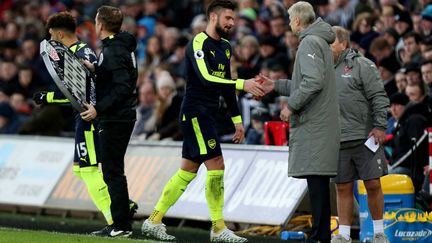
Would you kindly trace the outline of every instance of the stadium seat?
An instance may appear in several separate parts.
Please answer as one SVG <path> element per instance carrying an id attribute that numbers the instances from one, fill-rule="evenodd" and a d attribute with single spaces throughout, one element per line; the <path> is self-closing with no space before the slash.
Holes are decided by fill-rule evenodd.
<path id="1" fill-rule="evenodd" d="M 280 121 L 266 121 L 264 125 L 264 140 L 266 145 L 269 145 L 284 146 L 288 145 L 289 123 Z"/>

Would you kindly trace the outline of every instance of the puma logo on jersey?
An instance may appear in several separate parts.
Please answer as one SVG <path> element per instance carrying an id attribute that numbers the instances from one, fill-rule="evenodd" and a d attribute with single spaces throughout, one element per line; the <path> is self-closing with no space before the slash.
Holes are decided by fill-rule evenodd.
<path id="1" fill-rule="evenodd" d="M 213 56 L 214 58 L 215 56 L 215 51 L 210 51 L 210 52 Z"/>
<path id="2" fill-rule="evenodd" d="M 311 54 L 307 54 L 307 56 L 312 57 L 310 58 L 315 59 L 315 53 Z"/>

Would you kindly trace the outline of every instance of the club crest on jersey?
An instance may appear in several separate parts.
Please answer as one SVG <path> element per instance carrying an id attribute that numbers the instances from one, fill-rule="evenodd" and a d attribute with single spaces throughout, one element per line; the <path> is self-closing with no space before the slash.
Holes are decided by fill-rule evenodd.
<path id="1" fill-rule="evenodd" d="M 215 139 L 212 139 L 208 140 L 208 146 L 212 149 L 214 149 L 216 146 L 216 140 Z"/>
<path id="2" fill-rule="evenodd" d="M 347 66 L 345 66 L 344 69 L 344 73 L 346 74 L 350 72 L 351 72 L 352 68 L 351 68 Z"/>
<path id="3" fill-rule="evenodd" d="M 196 59 L 203 59 L 204 57 L 204 52 L 201 50 L 196 50 L 194 53 L 195 60 Z"/>
<path id="4" fill-rule="evenodd" d="M 351 74 L 352 68 L 351 68 L 347 66 L 345 66 L 344 69 L 344 74 L 341 75 L 341 77 L 346 78 L 351 78 L 352 76 Z"/>
<path id="5" fill-rule="evenodd" d="M 229 59 L 231 54 L 229 49 L 226 49 L 225 53 L 228 59 Z"/>
<path id="6" fill-rule="evenodd" d="M 98 62 L 98 66 L 100 66 L 102 64 L 103 60 L 103 53 L 100 53 L 100 54 Z"/>

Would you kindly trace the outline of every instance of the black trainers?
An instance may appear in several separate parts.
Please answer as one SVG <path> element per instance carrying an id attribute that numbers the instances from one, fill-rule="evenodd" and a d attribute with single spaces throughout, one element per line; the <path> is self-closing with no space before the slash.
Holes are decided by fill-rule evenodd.
<path id="1" fill-rule="evenodd" d="M 127 238 L 132 235 L 132 231 L 128 231 L 117 229 L 112 225 L 108 225 L 103 228 L 103 229 L 96 231 L 95 231 L 90 234 L 94 236 L 109 237 L 118 237 Z"/>
<path id="2" fill-rule="evenodd" d="M 129 215 L 129 220 L 132 221 L 134 216 L 134 214 L 136 214 L 138 208 L 139 208 L 137 203 L 133 201 L 130 198 L 129 200 L 129 206 L 130 210 Z"/>

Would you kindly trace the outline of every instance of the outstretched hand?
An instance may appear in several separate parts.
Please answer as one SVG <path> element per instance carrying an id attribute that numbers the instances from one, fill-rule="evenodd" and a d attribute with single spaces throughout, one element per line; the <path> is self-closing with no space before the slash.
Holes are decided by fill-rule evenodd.
<path id="1" fill-rule="evenodd" d="M 261 87 L 264 93 L 264 95 L 263 96 L 267 94 L 273 90 L 275 82 L 269 78 L 261 74 L 257 75 L 256 75 L 255 79 L 257 83 L 261 84 Z M 253 98 L 256 100 L 259 100 L 263 97 L 261 96 L 255 96 L 254 94 Z"/>
<path id="2" fill-rule="evenodd" d="M 244 91 L 245 91 L 252 94 L 252 95 L 257 97 L 261 97 L 265 94 L 261 85 L 253 78 L 254 79 L 251 79 L 245 80 L 244 85 Z"/>
<path id="3" fill-rule="evenodd" d="M 260 74 L 256 76 L 256 78 L 257 82 L 261 84 L 264 92 L 266 94 L 274 90 L 275 82 L 275 81 L 267 77 L 262 74 Z"/>

